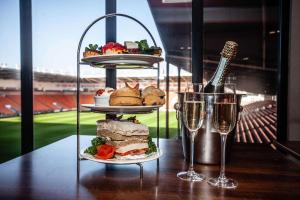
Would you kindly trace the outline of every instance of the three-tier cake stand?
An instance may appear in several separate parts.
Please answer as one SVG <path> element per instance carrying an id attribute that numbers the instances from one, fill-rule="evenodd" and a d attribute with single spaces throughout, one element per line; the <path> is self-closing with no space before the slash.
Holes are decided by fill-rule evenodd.
<path id="1" fill-rule="evenodd" d="M 155 110 L 157 110 L 157 145 L 159 148 L 159 106 L 146 107 L 134 108 L 126 107 L 128 108 L 116 107 L 99 107 L 92 105 L 84 105 L 80 104 L 80 69 L 82 65 L 89 65 L 93 67 L 99 68 L 112 69 L 152 69 L 157 70 L 157 87 L 159 88 L 160 81 L 159 78 L 160 70 L 160 66 L 159 62 L 163 61 L 164 59 L 158 56 L 147 55 L 141 54 L 126 54 L 106 55 L 84 58 L 81 59 L 81 48 L 83 40 L 90 29 L 98 22 L 104 19 L 115 17 L 124 17 L 134 21 L 138 24 L 147 32 L 150 37 L 152 41 L 154 46 L 157 47 L 156 41 L 151 33 L 144 24 L 135 18 L 125 14 L 117 13 L 112 13 L 100 17 L 94 20 L 84 31 L 80 38 L 77 50 L 77 174 L 79 179 L 80 167 L 81 154 L 80 139 L 80 113 L 82 107 L 88 107 L 91 112 L 95 112 L 115 115 L 122 114 L 130 114 L 151 113 Z M 140 179 L 144 178 L 143 177 L 143 166 L 141 161 L 136 163 L 140 168 Z"/>

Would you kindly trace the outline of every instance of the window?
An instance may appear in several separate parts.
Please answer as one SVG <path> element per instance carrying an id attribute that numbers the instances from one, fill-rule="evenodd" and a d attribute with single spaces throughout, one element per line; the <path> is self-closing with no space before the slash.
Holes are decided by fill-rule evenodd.
<path id="1" fill-rule="evenodd" d="M 0 112 L 0 163 L 20 155 L 20 130 L 21 132 L 20 123 L 21 106 L 20 89 L 20 53 L 19 8 L 19 0 L 5 0 L 0 2 L 0 25 L 1 29 L 0 40 Z"/>
<path id="2" fill-rule="evenodd" d="M 84 30 L 91 22 L 105 13 L 105 1 L 101 0 L 96 0 L 82 1 L 78 0 L 74 1 L 56 1 L 48 0 L 44 1 L 32 0 L 33 38 L 34 88 L 34 114 L 35 149 L 76 133 L 76 68 L 76 54 L 79 40 Z M 81 103 L 93 103 L 94 92 L 90 92 L 87 88 L 91 88 L 99 87 L 98 83 L 91 82 L 85 78 L 87 74 L 91 74 L 95 77 L 103 75 L 104 70 L 94 69 L 88 66 L 81 66 L 82 90 L 85 88 L 81 95 Z M 105 39 L 103 32 L 105 23 L 101 22 L 89 31 L 82 45 L 83 52 L 85 47 L 90 43 L 95 43 L 102 44 Z M 81 127 L 82 133 L 95 134 L 96 129 L 95 125 L 97 118 L 103 118 L 103 115 L 89 113 L 81 113 Z"/>

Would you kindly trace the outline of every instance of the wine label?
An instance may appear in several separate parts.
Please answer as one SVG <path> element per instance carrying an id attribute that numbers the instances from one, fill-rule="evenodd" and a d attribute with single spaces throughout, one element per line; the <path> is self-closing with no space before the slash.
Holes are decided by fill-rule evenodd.
<path id="1" fill-rule="evenodd" d="M 225 69 L 225 68 L 227 65 L 228 58 L 223 57 L 222 56 L 218 66 L 217 71 L 214 78 L 212 82 L 213 87 L 214 86 L 218 85 L 219 82 L 223 75 L 223 73 Z"/>

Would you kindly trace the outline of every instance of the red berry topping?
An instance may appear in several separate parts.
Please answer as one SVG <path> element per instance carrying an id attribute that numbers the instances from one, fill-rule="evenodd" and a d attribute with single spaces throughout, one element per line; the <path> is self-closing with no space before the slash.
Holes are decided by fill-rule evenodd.
<path id="1" fill-rule="evenodd" d="M 106 91 L 104 89 L 100 89 L 96 92 L 96 96 L 100 96 Z"/>

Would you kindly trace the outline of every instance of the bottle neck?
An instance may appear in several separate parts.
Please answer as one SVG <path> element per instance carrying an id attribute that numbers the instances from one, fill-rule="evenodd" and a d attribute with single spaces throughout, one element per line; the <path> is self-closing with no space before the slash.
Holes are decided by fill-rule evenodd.
<path id="1" fill-rule="evenodd" d="M 222 80 L 224 76 L 224 74 L 229 63 L 229 59 L 224 57 L 221 57 L 220 61 L 218 65 L 218 67 L 211 80 L 211 83 L 213 86 L 217 86 Z"/>

